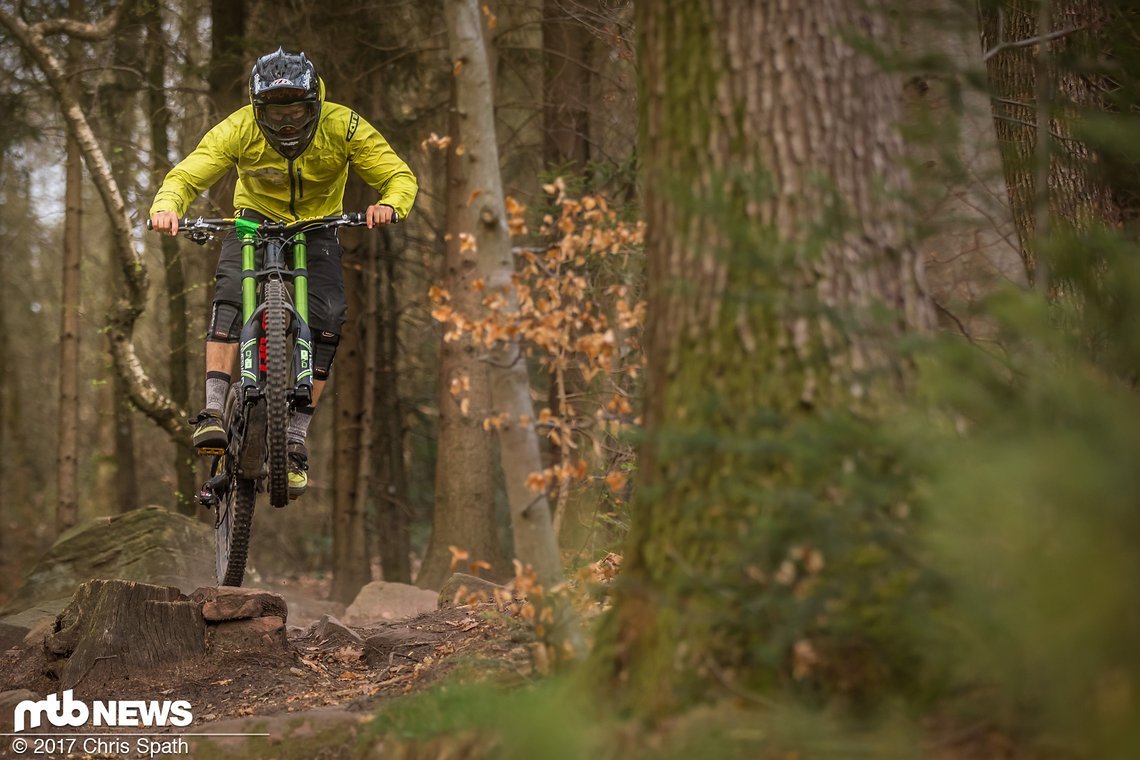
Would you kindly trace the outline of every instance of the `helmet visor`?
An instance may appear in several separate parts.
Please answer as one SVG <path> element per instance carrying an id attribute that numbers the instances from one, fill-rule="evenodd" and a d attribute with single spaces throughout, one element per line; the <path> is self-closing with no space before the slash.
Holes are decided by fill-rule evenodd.
<path id="1" fill-rule="evenodd" d="M 290 104 L 267 104 L 264 108 L 264 118 L 266 125 L 276 132 L 289 129 L 300 130 L 312 119 L 314 108 L 312 103 L 292 103 Z"/>

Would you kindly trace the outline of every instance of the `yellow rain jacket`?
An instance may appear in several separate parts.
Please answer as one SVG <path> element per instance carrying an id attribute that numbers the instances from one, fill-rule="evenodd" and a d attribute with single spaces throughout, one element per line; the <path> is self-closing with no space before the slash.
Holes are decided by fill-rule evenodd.
<path id="1" fill-rule="evenodd" d="M 183 216 L 194 198 L 222 177 L 230 167 L 236 166 L 238 176 L 234 196 L 234 209 L 250 209 L 278 221 L 312 218 L 343 213 L 343 196 L 349 167 L 380 194 L 376 203 L 389 205 L 404 219 L 410 211 L 419 185 L 406 163 L 399 158 L 382 135 L 373 126 L 347 107 L 323 101 L 317 129 L 311 143 L 297 159 L 286 159 L 269 145 L 255 122 L 252 105 L 244 106 L 209 131 L 196 148 L 166 175 L 149 212 L 174 211 Z M 321 98 L 325 93 L 321 82 Z"/>

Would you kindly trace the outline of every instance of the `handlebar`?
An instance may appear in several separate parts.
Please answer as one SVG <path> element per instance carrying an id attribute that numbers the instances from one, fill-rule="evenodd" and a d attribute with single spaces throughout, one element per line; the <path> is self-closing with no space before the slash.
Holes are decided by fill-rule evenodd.
<path id="1" fill-rule="evenodd" d="M 259 232 L 286 234 L 291 235 L 315 229 L 331 229 L 341 227 L 353 227 L 366 226 L 366 212 L 354 212 L 311 219 L 286 222 L 263 221 L 257 225 Z M 229 218 L 181 217 L 178 221 L 178 232 L 185 235 L 194 242 L 201 244 L 213 239 L 217 234 L 227 232 L 234 229 L 238 220 Z M 400 219 L 399 214 L 393 210 L 393 214 L 390 223 L 398 223 Z M 146 219 L 146 230 L 153 230 L 151 219 Z"/>

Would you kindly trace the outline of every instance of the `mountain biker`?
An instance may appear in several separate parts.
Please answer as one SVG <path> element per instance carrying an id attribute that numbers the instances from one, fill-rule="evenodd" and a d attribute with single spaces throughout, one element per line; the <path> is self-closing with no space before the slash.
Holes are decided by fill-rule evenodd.
<path id="1" fill-rule="evenodd" d="M 250 103 L 232 114 L 205 134 L 198 147 L 167 174 L 150 209 L 152 228 L 176 236 L 179 220 L 195 197 L 236 166 L 238 178 L 234 194 L 235 215 L 257 220 L 288 221 L 340 214 L 349 166 L 378 193 L 378 200 L 366 208 L 367 228 L 393 222 L 408 215 L 418 189 L 416 178 L 376 129 L 348 107 L 325 101 L 324 84 L 307 55 L 278 49 L 257 59 L 248 81 Z M 308 428 L 329 373 L 347 311 L 341 263 L 342 250 L 334 229 L 307 234 L 310 322 L 314 343 L 314 382 L 311 406 L 294 410 L 288 424 L 289 496 L 296 499 L 307 489 L 309 453 L 305 445 Z M 193 444 L 200 454 L 216 453 L 227 445 L 221 414 L 235 364 L 242 321 L 241 300 L 241 243 L 233 231 L 223 241 L 216 272 L 216 289 L 206 342 L 206 405 L 194 422 Z"/>

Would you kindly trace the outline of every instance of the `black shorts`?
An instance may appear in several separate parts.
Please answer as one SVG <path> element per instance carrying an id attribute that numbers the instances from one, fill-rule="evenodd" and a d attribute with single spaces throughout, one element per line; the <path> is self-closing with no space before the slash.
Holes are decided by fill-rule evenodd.
<path id="1" fill-rule="evenodd" d="M 314 333 L 319 330 L 340 335 L 341 327 L 347 316 L 347 307 L 341 259 L 343 252 L 335 230 L 321 230 L 307 234 L 307 262 L 309 289 L 309 324 Z M 216 271 L 215 304 L 226 303 L 236 306 L 240 315 L 242 297 L 241 292 L 241 243 L 234 231 L 223 239 Z M 257 265 L 261 266 L 262 258 L 259 251 Z"/>

